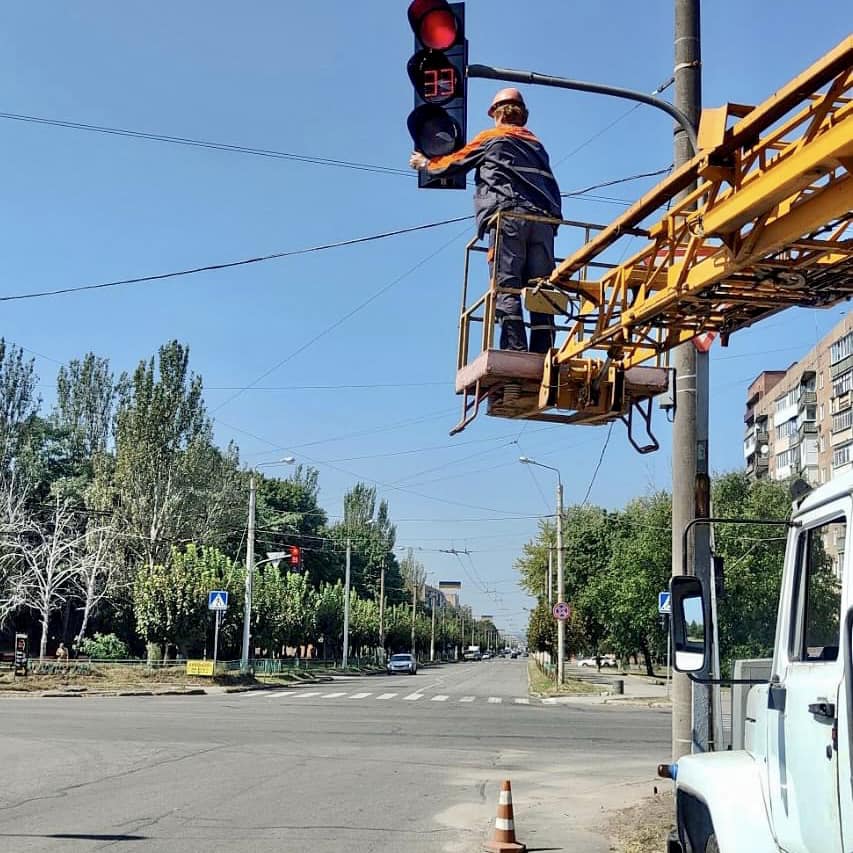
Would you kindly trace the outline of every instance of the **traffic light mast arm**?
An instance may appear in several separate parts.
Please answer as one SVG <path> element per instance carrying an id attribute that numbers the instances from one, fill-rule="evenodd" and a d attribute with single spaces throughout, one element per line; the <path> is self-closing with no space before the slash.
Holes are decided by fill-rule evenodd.
<path id="1" fill-rule="evenodd" d="M 681 111 L 665 100 L 640 91 L 596 83 L 540 74 L 536 72 L 499 68 L 477 64 L 472 64 L 467 67 L 467 78 L 479 78 L 534 85 L 540 85 L 601 94 L 646 104 L 662 110 L 674 119 L 687 135 L 695 154 L 698 147 L 697 135 L 688 117 Z"/>

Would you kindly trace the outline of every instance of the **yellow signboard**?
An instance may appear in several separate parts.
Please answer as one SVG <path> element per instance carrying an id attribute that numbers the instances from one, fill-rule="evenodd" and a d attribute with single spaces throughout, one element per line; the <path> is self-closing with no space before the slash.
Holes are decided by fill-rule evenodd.
<path id="1" fill-rule="evenodd" d="M 214 664 L 213 660 L 187 660 L 186 667 L 186 675 L 207 676 L 214 676 Z"/>

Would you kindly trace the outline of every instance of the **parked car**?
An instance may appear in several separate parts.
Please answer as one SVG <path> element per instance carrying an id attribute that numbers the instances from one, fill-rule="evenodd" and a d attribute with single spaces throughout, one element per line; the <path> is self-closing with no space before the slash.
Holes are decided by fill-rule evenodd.
<path id="1" fill-rule="evenodd" d="M 617 662 L 615 656 L 611 654 L 606 655 L 601 655 L 599 659 L 601 667 L 617 667 Z M 588 657 L 576 660 L 576 664 L 581 667 L 597 667 L 598 665 L 595 657 Z"/>
<path id="2" fill-rule="evenodd" d="M 388 674 L 403 673 L 407 673 L 413 675 L 417 673 L 417 661 L 413 655 L 407 653 L 393 654 L 389 660 L 387 666 Z"/>
<path id="3" fill-rule="evenodd" d="M 482 660 L 488 660 L 492 658 L 492 657 L 491 653 L 487 651 L 482 653 Z"/>
<path id="4" fill-rule="evenodd" d="M 510 653 L 510 658 L 513 659 L 517 659 L 518 657 L 518 652 L 514 650 Z"/>

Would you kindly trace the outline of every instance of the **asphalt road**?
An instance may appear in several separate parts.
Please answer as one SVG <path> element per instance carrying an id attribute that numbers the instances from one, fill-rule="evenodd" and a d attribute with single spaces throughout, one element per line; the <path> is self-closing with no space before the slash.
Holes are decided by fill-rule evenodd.
<path id="1" fill-rule="evenodd" d="M 13 698 L 0 701 L 4 729 L 0 749 L 0 851 L 132 851 L 136 853 L 280 853 L 286 851 L 397 853 L 401 851 L 476 851 L 491 835 L 500 780 L 512 779 L 519 838 L 531 848 L 605 853 L 607 813 L 652 792 L 655 765 L 668 754 L 669 713 L 646 708 L 587 704 L 571 706 L 515 702 L 526 697 L 525 661 L 500 660 L 421 670 L 418 675 L 353 679 L 283 691 L 192 697 Z"/>

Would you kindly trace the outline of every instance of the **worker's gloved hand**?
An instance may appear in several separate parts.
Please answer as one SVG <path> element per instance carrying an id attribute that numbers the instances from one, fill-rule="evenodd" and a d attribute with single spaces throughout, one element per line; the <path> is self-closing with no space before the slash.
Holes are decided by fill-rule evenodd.
<path id="1" fill-rule="evenodd" d="M 418 170 L 426 168 L 429 162 L 429 160 L 421 152 L 413 152 L 410 157 L 409 164 L 412 169 Z"/>

